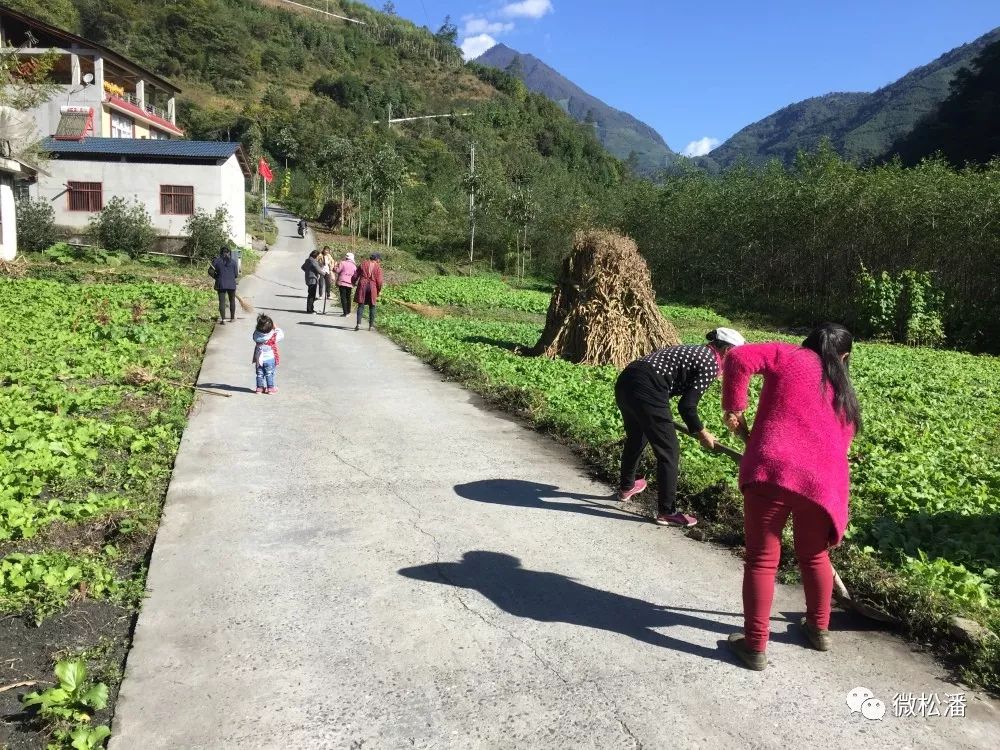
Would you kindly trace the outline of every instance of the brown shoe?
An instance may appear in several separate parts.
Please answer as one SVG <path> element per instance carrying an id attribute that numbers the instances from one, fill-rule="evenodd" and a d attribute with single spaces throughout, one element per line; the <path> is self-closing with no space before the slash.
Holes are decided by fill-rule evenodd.
<path id="1" fill-rule="evenodd" d="M 744 633 L 733 633 L 728 637 L 728 641 L 730 648 L 740 659 L 747 668 L 756 671 L 761 671 L 765 669 L 767 665 L 767 658 L 765 653 L 761 651 L 754 651 L 748 648 Z"/>
<path id="2" fill-rule="evenodd" d="M 830 650 L 832 645 L 829 630 L 821 629 L 807 622 L 807 617 L 801 618 L 800 623 L 808 640 L 814 649 L 818 651 L 825 652 Z"/>

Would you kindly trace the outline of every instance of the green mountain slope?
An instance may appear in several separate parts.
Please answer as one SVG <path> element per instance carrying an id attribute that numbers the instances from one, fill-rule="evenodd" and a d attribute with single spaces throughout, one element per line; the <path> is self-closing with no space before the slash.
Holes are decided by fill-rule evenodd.
<path id="1" fill-rule="evenodd" d="M 795 103 L 741 130 L 711 153 L 708 161 L 726 167 L 743 158 L 756 163 L 775 158 L 790 164 L 799 149 L 813 150 L 822 138 L 829 138 L 838 152 L 851 161 L 861 163 L 880 156 L 898 139 L 907 133 L 924 117 L 933 112 L 948 95 L 951 82 L 962 68 L 967 66 L 989 44 L 1000 39 L 1000 27 L 967 44 L 952 50 L 927 65 L 917 68 L 893 83 L 871 93 L 833 93 Z"/>
<path id="2" fill-rule="evenodd" d="M 896 142 L 890 150 L 888 156 L 899 156 L 904 164 L 911 165 L 939 151 L 955 166 L 962 166 L 968 163 L 984 164 L 1000 155 L 1000 40 L 985 48 L 968 70 L 960 71 L 952 83 L 950 95 L 937 110 L 920 121 L 913 131 Z"/>
<path id="3" fill-rule="evenodd" d="M 531 91 L 543 94 L 559 104 L 577 121 L 592 124 L 601 143 L 613 154 L 622 159 L 627 159 L 634 153 L 641 171 L 652 172 L 670 165 L 678 157 L 664 141 L 661 135 L 650 126 L 631 115 L 614 108 L 588 93 L 534 56 L 518 52 L 503 44 L 498 44 L 476 59 L 476 63 L 506 71 L 522 80 Z"/>
<path id="4" fill-rule="evenodd" d="M 393 15 L 382 14 L 361 3 L 333 0 L 298 0 L 299 7 L 268 0 L 67 0 L 75 13 L 61 13 L 75 31 L 117 49 L 182 86 L 178 120 L 191 138 L 242 140 L 252 163 L 264 155 L 276 166 L 278 186 L 290 172 L 283 202 L 312 217 L 334 203 L 350 212 L 350 225 L 358 232 L 442 257 L 468 255 L 469 190 L 476 188 L 476 259 L 487 258 L 498 267 L 516 268 L 527 236 L 533 264 L 551 264 L 567 250 L 572 228 L 587 223 L 605 188 L 620 183 L 626 168 L 600 146 L 591 129 L 574 121 L 557 105 L 501 71 L 463 64 L 455 40 L 458 30 L 446 23 L 435 34 Z M 44 16 L 50 6 L 48 0 L 16 0 L 22 9 Z M 299 6 L 307 4 L 365 22 L 352 24 Z M 469 180 L 469 155 L 476 146 L 476 175 Z M 438 117 L 387 125 L 388 114 L 395 118 Z"/>

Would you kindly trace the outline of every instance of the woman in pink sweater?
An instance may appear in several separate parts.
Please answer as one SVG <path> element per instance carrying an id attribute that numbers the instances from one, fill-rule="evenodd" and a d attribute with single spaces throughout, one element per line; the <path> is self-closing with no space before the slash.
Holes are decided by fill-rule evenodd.
<path id="1" fill-rule="evenodd" d="M 743 588 L 745 632 L 730 636 L 730 646 L 747 666 L 758 671 L 765 668 L 771 606 L 780 554 L 781 533 L 790 515 L 793 521 L 794 546 L 805 590 L 807 613 L 802 623 L 810 643 L 820 651 L 828 650 L 832 571 L 827 548 L 840 543 L 848 521 L 849 470 L 848 451 L 861 422 L 859 405 L 848 375 L 848 363 L 853 343 L 851 334 L 843 326 L 827 323 L 814 330 L 800 346 L 778 342 L 748 345 L 732 350 L 723 366 L 723 405 L 727 427 L 748 443 L 740 466 L 739 483 L 745 499 L 746 554 Z M 763 375 L 763 387 L 752 431 L 743 418 L 751 376 Z"/>

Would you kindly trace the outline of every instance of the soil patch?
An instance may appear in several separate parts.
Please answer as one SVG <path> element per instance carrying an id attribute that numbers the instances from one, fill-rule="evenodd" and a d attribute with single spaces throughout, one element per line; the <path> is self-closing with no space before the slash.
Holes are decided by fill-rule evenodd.
<path id="1" fill-rule="evenodd" d="M 0 620 L 0 653 L 5 655 L 0 662 L 0 687 L 20 682 L 33 681 L 37 683 L 0 692 L 0 745 L 7 750 L 36 750 L 46 745 L 48 735 L 33 722 L 24 720 L 19 697 L 34 691 L 47 689 L 55 683 L 53 668 L 56 661 L 88 649 L 88 679 L 105 682 L 109 688 L 109 708 L 95 713 L 92 723 L 110 725 L 113 707 L 116 702 L 121 672 L 130 638 L 135 613 L 119 606 L 100 601 L 82 600 L 43 621 L 39 627 L 21 616 L 9 616 Z"/>

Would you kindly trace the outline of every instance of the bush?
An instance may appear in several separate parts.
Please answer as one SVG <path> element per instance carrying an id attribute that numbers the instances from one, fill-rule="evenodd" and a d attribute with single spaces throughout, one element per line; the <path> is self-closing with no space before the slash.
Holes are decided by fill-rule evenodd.
<path id="1" fill-rule="evenodd" d="M 230 245 L 229 230 L 229 213 L 225 207 L 219 206 L 212 215 L 202 209 L 197 209 L 186 222 L 184 231 L 188 238 L 184 246 L 184 250 L 190 257 L 200 259 L 212 257 L 223 246 Z"/>
<path id="2" fill-rule="evenodd" d="M 133 258 L 137 258 L 149 252 L 157 236 L 149 215 L 141 203 L 134 201 L 130 202 L 120 197 L 113 197 L 105 206 L 101 213 L 92 218 L 88 232 L 100 247 L 112 252 L 126 253 Z"/>
<path id="3" fill-rule="evenodd" d="M 28 251 L 41 251 L 55 243 L 56 235 L 54 219 L 54 210 L 48 201 L 40 199 L 24 199 L 16 201 L 16 220 L 18 249 L 23 252 Z"/>
<path id="4" fill-rule="evenodd" d="M 934 287 L 931 273 L 907 270 L 895 277 L 884 271 L 877 275 L 872 274 L 863 264 L 857 279 L 858 292 L 855 299 L 856 325 L 862 335 L 881 340 L 894 341 L 911 345 L 937 346 L 943 342 L 945 337 L 941 312 L 942 296 Z"/>

